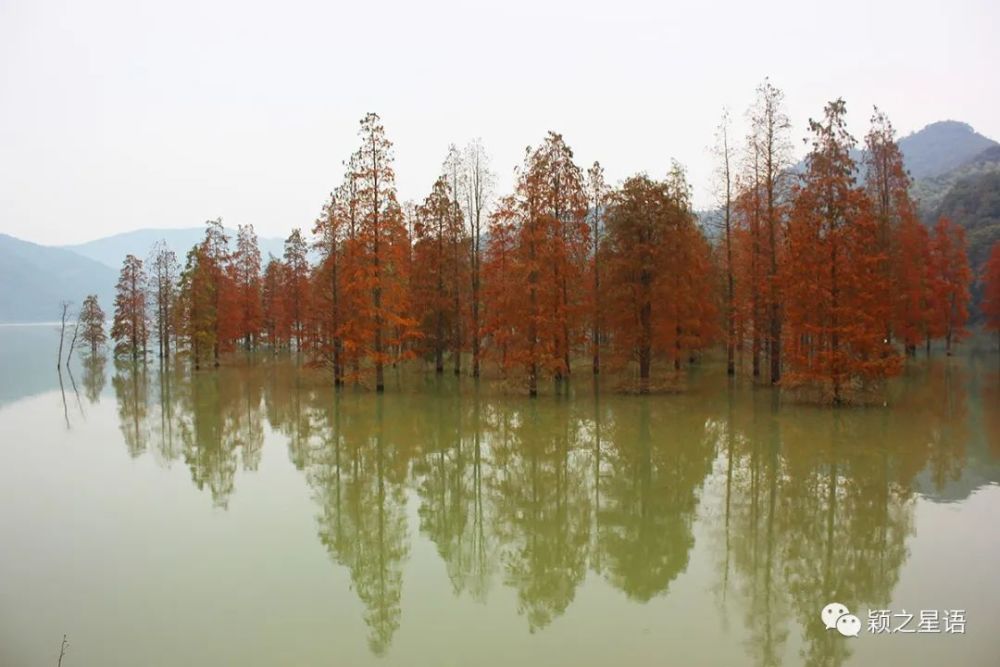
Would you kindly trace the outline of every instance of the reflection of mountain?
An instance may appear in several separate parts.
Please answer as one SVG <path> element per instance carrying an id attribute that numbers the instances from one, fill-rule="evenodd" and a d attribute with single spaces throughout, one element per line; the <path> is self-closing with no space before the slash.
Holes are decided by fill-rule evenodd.
<path id="1" fill-rule="evenodd" d="M 59 378 L 55 369 L 59 340 L 59 325 L 4 326 L 0 324 L 0 406 L 18 399 L 59 388 Z M 77 371 L 78 360 L 73 360 L 74 373 Z"/>
<path id="2" fill-rule="evenodd" d="M 936 451 L 950 451 L 961 455 L 961 465 L 947 465 L 948 457 L 933 456 L 927 467 L 914 479 L 914 488 L 920 495 L 933 502 L 945 503 L 962 501 L 984 486 L 1000 484 L 1000 412 L 995 406 L 1000 405 L 1000 376 L 988 369 L 993 363 L 987 362 L 987 372 L 980 373 L 974 364 L 964 364 L 955 359 L 953 366 L 943 363 L 935 364 L 926 375 L 938 391 L 947 392 L 949 398 L 936 402 L 935 410 L 942 425 L 934 431 L 937 442 Z M 971 382 L 981 385 L 982 400 L 978 402 L 967 401 L 965 387 Z M 981 423 L 981 428 L 975 429 L 956 428 L 953 424 L 962 424 L 972 421 Z"/>
<path id="3" fill-rule="evenodd" d="M 943 484 L 939 484 L 934 480 L 932 471 L 926 470 L 914 479 L 914 488 L 917 493 L 933 502 L 948 503 L 963 501 L 973 494 L 977 490 L 985 486 L 1000 484 L 1000 462 L 993 460 L 978 460 L 978 456 L 970 455 L 969 465 L 962 468 L 958 478 L 946 480 Z"/>

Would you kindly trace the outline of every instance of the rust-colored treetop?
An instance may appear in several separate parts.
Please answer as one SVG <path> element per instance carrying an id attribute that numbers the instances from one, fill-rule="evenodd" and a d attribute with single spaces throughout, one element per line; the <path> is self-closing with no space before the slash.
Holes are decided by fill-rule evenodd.
<path id="1" fill-rule="evenodd" d="M 920 347 L 940 338 L 949 354 L 967 334 L 971 280 L 963 230 L 944 218 L 930 231 L 919 221 L 894 129 L 886 114 L 875 109 L 859 163 L 853 157 L 857 141 L 846 131 L 846 103 L 835 99 L 809 125 L 809 150 L 803 171 L 791 170 L 791 127 L 780 88 L 765 80 L 747 114 L 751 130 L 744 145 L 732 139 L 726 114 L 717 134 L 719 221 L 717 234 L 698 221 L 684 169 L 674 161 L 661 179 L 642 173 L 611 186 L 597 161 L 584 170 L 564 136 L 550 131 L 537 146 L 526 149 L 510 192 L 493 197 L 494 178 L 482 142 L 448 147 L 440 172 L 420 202 L 398 202 L 393 146 L 378 114 L 367 114 L 359 123 L 357 149 L 343 160 L 343 179 L 331 189 L 310 227 L 293 229 L 280 257 L 262 258 L 253 226 L 239 225 L 233 237 L 218 219 L 207 222 L 204 239 L 187 253 L 182 270 L 167 247 L 154 249 L 148 277 L 142 261 L 130 256 L 121 270 L 112 331 L 119 352 L 139 358 L 152 335 L 163 358 L 181 351 L 199 368 L 236 349 L 292 350 L 307 364 L 328 369 L 335 384 L 356 383 L 384 390 L 387 367 L 415 358 L 442 374 L 446 367 L 478 377 L 482 368 L 535 396 L 547 378 L 560 391 L 585 362 L 589 373 L 617 372 L 625 386 L 643 393 L 671 385 L 717 346 L 725 354 L 727 370 L 824 401 L 846 403 L 872 396 Z M 982 277 L 986 325 L 997 329 L 1000 318 L 1000 259 L 996 247 Z"/>

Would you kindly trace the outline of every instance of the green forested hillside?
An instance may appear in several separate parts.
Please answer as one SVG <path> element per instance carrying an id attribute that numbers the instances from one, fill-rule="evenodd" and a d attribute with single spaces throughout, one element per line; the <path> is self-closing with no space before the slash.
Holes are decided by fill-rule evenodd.
<path id="1" fill-rule="evenodd" d="M 976 280 L 973 286 L 973 313 L 977 315 L 982 287 L 979 280 L 992 244 L 1000 240 L 1000 170 L 996 170 L 964 177 L 958 180 L 943 198 L 933 217 L 947 216 L 966 229 L 970 261 Z"/>
<path id="2" fill-rule="evenodd" d="M 1000 170 L 960 179 L 946 195 L 937 210 L 937 217 L 946 216 L 959 223 L 966 229 L 969 246 L 970 260 L 974 266 L 981 266 L 985 260 L 992 244 L 1000 239 Z"/>
<path id="3" fill-rule="evenodd" d="M 946 196 L 958 182 L 975 180 L 975 178 L 987 174 L 1000 172 L 1000 145 L 995 145 L 979 153 L 954 169 L 939 175 L 915 181 L 912 188 L 913 195 L 918 204 L 922 216 L 928 224 L 932 224 Z"/>

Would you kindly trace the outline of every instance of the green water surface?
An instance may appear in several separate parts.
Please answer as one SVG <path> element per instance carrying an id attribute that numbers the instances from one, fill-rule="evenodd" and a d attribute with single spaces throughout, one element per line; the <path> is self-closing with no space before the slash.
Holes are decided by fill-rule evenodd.
<path id="1" fill-rule="evenodd" d="M 888 407 L 833 410 L 777 402 L 773 393 L 742 380 L 732 383 L 710 362 L 693 371 L 686 394 L 637 397 L 601 391 L 586 374 L 574 377 L 568 395 L 529 399 L 497 392 L 492 384 L 411 370 L 391 374 L 386 395 L 328 388 L 321 375 L 266 356 L 207 372 L 75 362 L 60 380 L 53 365 L 50 328 L 0 330 L 0 604 L 0 666 L 55 665 L 63 633 L 71 643 L 63 667 L 129 665 L 1000 665 L 1000 379 L 995 352 L 920 361 L 890 387 Z M 824 627 L 819 610 L 832 600 L 844 604 L 867 625 L 868 609 L 965 611 L 965 633 L 897 633 L 846 638 Z"/>

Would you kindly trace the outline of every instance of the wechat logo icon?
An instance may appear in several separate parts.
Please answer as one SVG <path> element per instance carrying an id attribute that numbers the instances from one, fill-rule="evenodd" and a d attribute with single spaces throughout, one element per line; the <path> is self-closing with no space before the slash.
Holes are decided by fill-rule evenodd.
<path id="1" fill-rule="evenodd" d="M 851 613 L 845 605 L 834 602 L 826 605 L 822 610 L 820 615 L 826 629 L 835 629 L 842 635 L 846 637 L 857 637 L 861 629 L 861 623 L 859 618 Z"/>

